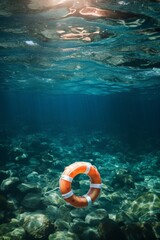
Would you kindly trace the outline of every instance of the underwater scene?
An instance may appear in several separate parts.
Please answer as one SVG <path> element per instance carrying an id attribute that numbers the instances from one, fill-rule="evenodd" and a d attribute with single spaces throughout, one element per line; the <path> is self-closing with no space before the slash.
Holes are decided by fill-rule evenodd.
<path id="1" fill-rule="evenodd" d="M 155 0 L 37 0 L 0 0 L 0 240 L 160 240 L 160 0 Z"/>

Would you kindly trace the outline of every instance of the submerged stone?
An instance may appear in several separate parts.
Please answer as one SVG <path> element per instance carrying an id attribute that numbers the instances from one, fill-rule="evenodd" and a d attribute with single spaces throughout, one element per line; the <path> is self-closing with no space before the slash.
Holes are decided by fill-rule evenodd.
<path id="1" fill-rule="evenodd" d="M 136 223 L 129 223 L 131 224 L 126 224 L 126 225 L 122 227 L 122 230 L 126 238 L 126 240 L 131 240 L 129 239 L 138 240 L 156 240 L 156 238 L 154 232 L 153 232 L 151 224 L 143 224 L 145 225 Z"/>
<path id="2" fill-rule="evenodd" d="M 38 192 L 39 192 L 42 190 L 36 186 L 35 186 L 31 184 L 22 183 L 16 187 L 20 190 L 20 192 L 24 193 L 31 192 L 35 192 L 33 193 Z"/>
<path id="3" fill-rule="evenodd" d="M 92 239 L 97 240 L 101 240 L 101 239 L 96 229 L 91 228 L 87 228 L 81 235 L 81 239 L 90 240 Z"/>
<path id="4" fill-rule="evenodd" d="M 25 207 L 29 209 L 35 209 L 39 208 L 41 204 L 41 200 L 42 196 L 40 193 L 27 193 L 23 199 L 21 204 Z"/>
<path id="5" fill-rule="evenodd" d="M 108 194 L 106 197 L 107 200 L 110 201 L 109 205 L 114 204 L 112 203 L 116 204 L 120 203 L 124 197 L 124 193 L 122 191 L 118 191 L 116 192 L 115 190 L 115 192 Z"/>
<path id="6" fill-rule="evenodd" d="M 6 236 L 11 232 L 18 228 L 18 226 L 19 228 L 18 223 L 3 223 L 5 224 L 1 224 L 0 227 L 0 237 L 5 236 Z"/>
<path id="7" fill-rule="evenodd" d="M 7 207 L 7 199 L 4 197 L 6 196 L 0 195 L 0 210 L 5 210 Z"/>
<path id="8" fill-rule="evenodd" d="M 7 235 L 11 237 L 11 240 L 24 240 L 26 235 L 25 232 L 24 228 L 20 227 L 19 227 L 15 229 L 11 232 L 9 232 L 11 233 Z"/>
<path id="9" fill-rule="evenodd" d="M 9 177 L 10 174 L 9 171 L 0 170 L 0 182 Z"/>
<path id="10" fill-rule="evenodd" d="M 86 213 L 86 209 L 82 209 L 84 208 L 80 209 L 74 209 L 70 211 L 70 213 L 71 217 L 76 218 L 84 218 L 85 217 L 87 212 Z"/>
<path id="11" fill-rule="evenodd" d="M 47 239 L 48 235 L 53 231 L 54 231 L 54 226 L 51 226 L 51 224 L 48 218 L 42 213 L 24 213 L 22 217 L 23 226 L 27 234 L 29 239 Z"/>
<path id="12" fill-rule="evenodd" d="M 154 225 L 153 223 L 152 228 L 156 238 L 159 239 L 160 239 L 160 222 L 154 222 Z"/>
<path id="13" fill-rule="evenodd" d="M 98 227 L 98 231 L 100 236 L 100 239 L 105 240 L 126 240 L 126 239 L 122 231 L 121 230 L 120 226 L 118 225 L 119 224 L 110 219 L 107 218 L 105 219 L 100 223 Z"/>
<path id="14" fill-rule="evenodd" d="M 156 194 L 149 192 L 143 194 L 142 195 L 133 201 L 127 211 L 128 215 L 130 215 L 134 217 L 136 219 L 142 220 L 143 218 L 143 221 L 150 220 L 148 219 L 155 215 L 160 214 L 160 199 Z"/>
<path id="15" fill-rule="evenodd" d="M 69 230 L 70 226 L 68 222 L 67 222 L 62 219 L 57 219 L 55 222 L 55 226 L 58 231 L 60 231 Z"/>
<path id="16" fill-rule="evenodd" d="M 26 177 L 28 181 L 32 183 L 36 183 L 39 182 L 39 176 L 38 172 L 34 171 L 30 173 L 26 176 Z"/>
<path id="17" fill-rule="evenodd" d="M 64 239 L 69 240 L 78 240 L 79 239 L 76 235 L 76 234 L 65 231 L 58 231 L 53 234 L 50 234 L 48 239 L 51 240 L 66 240 Z"/>
<path id="18" fill-rule="evenodd" d="M 45 194 L 43 201 L 45 205 L 52 204 L 58 206 L 62 206 L 60 205 L 64 204 L 64 200 L 61 198 L 59 194 L 55 192 L 52 192 L 48 194 Z"/>
<path id="19" fill-rule="evenodd" d="M 72 233 L 73 232 L 77 234 L 82 234 L 82 232 L 83 232 L 87 229 L 89 225 L 85 222 L 82 220 L 78 219 L 78 221 L 74 221 L 70 229 Z"/>
<path id="20" fill-rule="evenodd" d="M 61 214 L 59 208 L 55 206 L 51 205 L 47 206 L 47 207 L 45 211 L 47 216 L 50 220 L 51 221 L 53 222 L 61 217 Z"/>
<path id="21" fill-rule="evenodd" d="M 91 212 L 86 216 L 85 221 L 86 222 L 89 224 L 94 225 L 98 224 L 99 222 L 100 221 L 109 216 L 108 215 L 108 214 L 106 210 L 104 209 L 98 209 L 96 210 L 92 212 Z"/>
<path id="22" fill-rule="evenodd" d="M 117 171 L 115 176 L 114 177 L 112 181 L 112 184 L 110 184 L 114 187 L 119 188 L 127 187 L 128 188 L 134 188 L 135 186 L 133 176 L 128 173 L 127 171 L 122 169 L 122 170 Z"/>
<path id="23" fill-rule="evenodd" d="M 13 191 L 16 186 L 18 185 L 19 181 L 20 181 L 18 177 L 10 177 L 2 181 L 0 188 L 2 191 Z"/>

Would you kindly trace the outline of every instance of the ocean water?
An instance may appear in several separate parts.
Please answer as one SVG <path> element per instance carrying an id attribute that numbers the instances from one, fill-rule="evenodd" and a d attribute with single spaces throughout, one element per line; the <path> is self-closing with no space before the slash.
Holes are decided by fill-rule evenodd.
<path id="1" fill-rule="evenodd" d="M 0 181 L 0 240 L 155 240 L 160 240 L 160 33 L 160 0 L 150 1 L 121 1 L 85 0 L 81 1 L 67 0 L 14 0 L 0 0 L 0 7 Z M 102 183 L 100 194 L 91 206 L 76 208 L 65 201 L 60 191 L 59 180 L 65 168 L 75 162 L 86 162 L 96 167 L 101 177 Z M 79 174 L 73 180 L 71 186 L 75 195 L 81 197 L 89 191 L 91 179 L 85 174 Z"/>

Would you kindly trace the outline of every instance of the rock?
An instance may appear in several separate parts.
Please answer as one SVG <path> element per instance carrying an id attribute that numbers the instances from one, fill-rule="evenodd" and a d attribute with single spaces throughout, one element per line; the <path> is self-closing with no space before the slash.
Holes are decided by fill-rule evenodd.
<path id="1" fill-rule="evenodd" d="M 39 208 L 41 204 L 41 199 L 42 195 L 39 193 L 27 193 L 23 199 L 21 203 L 23 207 L 24 206 L 26 208 L 31 209 L 35 209 L 35 210 Z"/>
<path id="2" fill-rule="evenodd" d="M 7 209 L 11 211 L 13 211 L 17 210 L 19 204 L 18 203 L 16 199 L 14 198 L 9 198 L 11 199 L 7 200 Z"/>
<path id="3" fill-rule="evenodd" d="M 117 171 L 115 176 L 114 177 L 112 181 L 111 186 L 115 188 L 121 188 L 125 187 L 130 188 L 134 188 L 135 186 L 133 177 L 125 170 L 121 169 L 122 170 Z"/>
<path id="4" fill-rule="evenodd" d="M 0 210 L 5 210 L 7 207 L 7 199 L 5 198 L 6 197 L 0 194 Z"/>
<path id="5" fill-rule="evenodd" d="M 65 231 L 58 231 L 53 234 L 49 235 L 49 238 L 47 239 L 52 240 L 78 240 L 78 236 L 77 238 L 76 234 Z"/>
<path id="6" fill-rule="evenodd" d="M 0 213 L 0 224 L 3 223 L 4 223 L 5 213 L 5 212 L 1 210 Z"/>
<path id="7" fill-rule="evenodd" d="M 46 163 L 50 164 L 49 163 L 53 164 L 54 163 L 56 159 L 55 159 L 54 155 L 51 154 L 47 152 L 48 153 L 45 153 L 42 157 L 42 162 Z"/>
<path id="8" fill-rule="evenodd" d="M 88 214 L 87 215 L 85 219 L 85 223 L 86 221 L 87 223 L 93 225 L 91 226 L 95 225 L 105 218 L 108 217 L 108 214 L 106 210 L 104 209 L 98 209 Z"/>
<path id="9" fill-rule="evenodd" d="M 5 236 L 9 234 L 9 233 L 13 231 L 20 226 L 18 226 L 18 223 L 17 223 L 3 223 L 5 224 L 1 224 L 0 227 L 0 236 Z"/>
<path id="10" fill-rule="evenodd" d="M 26 232 L 28 237 L 27 239 L 48 239 L 49 234 L 53 231 L 54 231 L 54 226 L 52 225 L 51 224 L 48 218 L 42 213 L 38 213 L 38 212 L 36 213 L 26 213 L 22 214 L 22 216 L 23 228 L 24 228 Z"/>
<path id="11" fill-rule="evenodd" d="M 8 234 L 7 235 L 12 238 L 9 239 L 14 240 L 21 240 L 25 239 L 25 232 L 24 228 L 20 227 L 13 230 L 13 231 Z"/>
<path id="12" fill-rule="evenodd" d="M 124 196 L 124 192 L 120 191 L 115 192 L 117 191 L 114 192 L 109 194 L 106 196 L 106 198 L 109 202 L 110 200 L 110 205 L 113 204 L 117 204 L 121 202 L 124 197 L 123 194 Z"/>
<path id="13" fill-rule="evenodd" d="M 0 182 L 9 177 L 10 175 L 9 171 L 0 170 Z"/>
<path id="14" fill-rule="evenodd" d="M 59 231 L 69 230 L 70 226 L 69 223 L 61 219 L 57 219 L 59 220 L 56 220 L 54 224 L 55 224 L 56 229 Z"/>
<path id="15" fill-rule="evenodd" d="M 51 221 L 53 222 L 62 216 L 61 215 L 59 208 L 55 206 L 51 205 L 49 205 L 48 207 L 47 205 L 46 211 L 45 211 L 47 216 L 50 220 Z"/>
<path id="16" fill-rule="evenodd" d="M 35 186 L 31 184 L 22 183 L 17 186 L 17 187 L 20 191 L 22 193 L 26 193 L 31 192 L 29 193 L 33 192 L 36 193 L 41 192 L 41 189 L 36 186 Z"/>
<path id="17" fill-rule="evenodd" d="M 51 192 L 51 193 L 46 194 L 44 197 L 43 201 L 45 205 L 52 204 L 58 206 L 62 205 L 63 203 L 64 205 L 64 200 L 63 199 L 59 194 L 55 192 Z"/>
<path id="18" fill-rule="evenodd" d="M 10 157 L 16 161 L 17 162 L 26 161 L 26 160 L 28 157 L 28 155 L 23 148 L 19 147 L 13 147 L 9 152 Z"/>
<path id="19" fill-rule="evenodd" d="M 22 153 L 22 155 L 16 157 L 15 160 L 15 161 L 19 161 L 17 162 L 22 161 L 27 161 L 25 160 L 29 157 L 28 156 L 26 153 Z"/>
<path id="20" fill-rule="evenodd" d="M 152 224 L 152 228 L 156 238 L 159 239 L 160 239 L 160 222 L 154 222 L 154 224 Z"/>
<path id="21" fill-rule="evenodd" d="M 88 176 L 80 174 L 81 175 L 76 176 L 73 183 L 73 188 L 75 195 L 80 196 L 82 196 L 87 193 L 89 189 L 90 183 Z"/>
<path id="22" fill-rule="evenodd" d="M 4 197 L 6 196 L 0 195 L 0 224 L 6 222 L 6 221 L 8 222 L 10 218 L 14 216 L 14 211 L 17 210 L 16 201 L 14 198 L 9 200 L 8 200 Z"/>
<path id="23" fill-rule="evenodd" d="M 80 239 L 91 240 L 92 239 L 97 240 L 101 240 L 101 239 L 98 233 L 95 229 L 89 228 L 88 228 L 81 234 Z"/>
<path id="24" fill-rule="evenodd" d="M 18 177 L 10 177 L 2 181 L 1 186 L 0 187 L 1 191 L 14 191 L 16 186 L 18 185 L 20 181 Z"/>
<path id="25" fill-rule="evenodd" d="M 152 217 L 155 221 L 156 215 L 160 214 L 160 199 L 156 194 L 149 192 L 143 194 L 132 202 L 127 209 L 127 214 L 132 217 L 136 219 L 134 220 L 146 221 L 150 220 Z"/>
<path id="26" fill-rule="evenodd" d="M 85 218 L 87 211 L 86 213 L 86 209 L 74 209 L 70 211 L 70 213 L 71 217 L 76 218 Z"/>
<path id="27" fill-rule="evenodd" d="M 37 158 L 32 157 L 29 159 L 29 163 L 32 169 L 34 166 L 35 170 L 40 164 L 39 160 L 35 159 Z"/>
<path id="28" fill-rule="evenodd" d="M 38 173 L 34 171 L 32 172 L 31 173 L 27 175 L 27 180 L 30 182 L 34 184 L 35 183 L 39 182 L 39 180 L 40 178 Z"/>
<path id="29" fill-rule="evenodd" d="M 160 238 L 160 228 L 160 223 L 156 222 L 158 223 L 154 222 L 152 223 L 150 222 L 147 223 L 139 224 L 143 232 L 143 236 L 145 240 L 153 240 L 157 238 L 157 239 Z M 156 231 L 156 227 L 158 226 L 157 223 L 159 224 L 159 231 L 157 233 Z M 159 232 L 158 236 L 157 234 Z"/>
<path id="30" fill-rule="evenodd" d="M 77 220 L 79 221 L 74 221 L 71 226 L 70 231 L 75 233 L 79 235 L 83 232 L 88 228 L 88 224 L 85 222 L 79 219 Z"/>
<path id="31" fill-rule="evenodd" d="M 154 233 L 150 224 L 150 227 L 149 224 L 145 226 L 145 225 L 136 224 L 132 223 L 133 224 L 128 224 L 122 227 L 122 231 L 124 232 L 124 236 L 125 235 L 127 240 L 129 239 L 138 240 L 156 240 L 155 235 L 154 237 Z"/>
<path id="32" fill-rule="evenodd" d="M 70 215 L 70 208 L 67 207 L 67 205 L 61 205 L 59 208 L 60 212 L 60 216 L 64 218 L 62 219 L 68 222 L 71 222 L 72 221 L 72 217 Z"/>
<path id="33" fill-rule="evenodd" d="M 106 219 L 102 219 L 104 220 L 99 224 L 98 229 L 98 230 L 100 237 L 101 240 L 126 240 L 126 239 L 118 224 L 112 220 L 107 218 Z"/>

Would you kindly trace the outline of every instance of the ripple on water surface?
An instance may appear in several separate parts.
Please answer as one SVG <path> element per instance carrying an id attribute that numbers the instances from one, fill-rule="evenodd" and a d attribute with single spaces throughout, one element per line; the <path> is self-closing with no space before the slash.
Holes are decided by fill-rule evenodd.
<path id="1" fill-rule="evenodd" d="M 159 79 L 160 75 L 159 66 L 159 57 L 160 53 L 159 40 L 159 13 L 160 8 L 159 1 L 149 1 L 145 2 L 133 1 L 93 1 L 86 1 L 76 2 L 72 0 L 51 1 L 44 1 L 30 0 L 29 2 L 23 1 L 14 1 L 14 5 L 10 0 L 0 2 L 0 20 L 1 38 L 0 43 L 1 53 L 0 57 L 1 63 L 1 89 L 40 91 L 47 91 L 55 93 L 75 93 L 106 94 L 112 92 L 130 91 L 134 89 L 159 89 Z"/>

